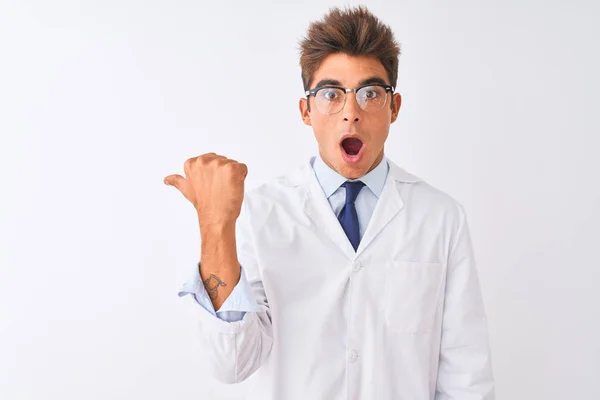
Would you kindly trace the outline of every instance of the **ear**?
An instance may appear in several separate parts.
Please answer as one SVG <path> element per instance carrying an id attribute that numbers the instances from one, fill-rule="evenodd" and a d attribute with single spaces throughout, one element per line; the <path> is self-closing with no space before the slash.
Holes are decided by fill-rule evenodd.
<path id="1" fill-rule="evenodd" d="M 391 123 L 395 122 L 398 116 L 399 111 L 401 106 L 402 98 L 400 94 L 401 93 L 394 93 L 393 96 L 393 102 L 391 118 Z"/>
<path id="2" fill-rule="evenodd" d="M 310 113 L 308 110 L 308 99 L 306 98 L 301 98 L 299 101 L 299 108 L 301 115 L 301 117 L 305 125 L 312 126 L 310 117 Z"/>

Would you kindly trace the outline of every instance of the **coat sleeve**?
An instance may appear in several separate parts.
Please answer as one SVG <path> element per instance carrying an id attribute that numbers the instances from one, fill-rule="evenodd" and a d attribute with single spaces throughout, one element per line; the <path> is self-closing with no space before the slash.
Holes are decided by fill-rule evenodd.
<path id="1" fill-rule="evenodd" d="M 246 312 L 241 320 L 230 322 L 219 318 L 203 307 L 196 307 L 199 323 L 199 337 L 202 349 L 215 378 L 224 383 L 239 383 L 249 377 L 259 368 L 270 353 L 273 341 L 271 314 L 257 262 L 252 234 L 249 224 L 249 216 L 247 210 L 247 201 L 245 200 L 242 207 L 242 211 L 236 223 L 236 244 L 239 261 L 256 303 L 256 312 Z"/>
<path id="2" fill-rule="evenodd" d="M 467 219 L 463 207 L 459 204 L 459 221 L 452 238 L 449 250 L 444 305 L 440 354 L 435 400 L 493 400 L 495 396 L 489 341 L 486 317 Z"/>

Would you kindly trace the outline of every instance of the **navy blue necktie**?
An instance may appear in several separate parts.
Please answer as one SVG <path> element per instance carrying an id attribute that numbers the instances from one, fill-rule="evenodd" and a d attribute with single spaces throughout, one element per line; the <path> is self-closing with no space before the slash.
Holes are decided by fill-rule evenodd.
<path id="1" fill-rule="evenodd" d="M 357 212 L 355 206 L 355 201 L 360 191 L 365 184 L 360 181 L 351 182 L 347 181 L 340 186 L 346 187 L 346 196 L 345 203 L 338 217 L 342 227 L 356 252 L 360 241 L 360 236 Z"/>

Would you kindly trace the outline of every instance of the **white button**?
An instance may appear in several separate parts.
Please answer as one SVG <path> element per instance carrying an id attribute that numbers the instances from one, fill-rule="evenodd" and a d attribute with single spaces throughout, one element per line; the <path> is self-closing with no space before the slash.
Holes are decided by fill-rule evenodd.
<path id="1" fill-rule="evenodd" d="M 350 362 L 355 362 L 358 358 L 358 354 L 355 350 L 350 351 L 350 352 L 348 357 Z"/>
<path id="2" fill-rule="evenodd" d="M 362 268 L 362 263 L 358 261 L 353 264 L 352 269 L 355 273 L 356 272 Z"/>

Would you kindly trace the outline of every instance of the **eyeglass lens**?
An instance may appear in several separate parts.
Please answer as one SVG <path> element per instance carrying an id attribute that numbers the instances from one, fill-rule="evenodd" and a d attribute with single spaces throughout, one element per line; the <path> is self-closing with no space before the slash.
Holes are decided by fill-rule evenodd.
<path id="1" fill-rule="evenodd" d="M 317 91 L 315 98 L 319 111 L 329 114 L 336 113 L 343 109 L 346 99 L 346 95 L 345 91 L 338 88 L 329 88 L 325 87 Z M 360 108 L 365 111 L 376 111 L 382 108 L 386 104 L 387 94 L 385 88 L 378 86 L 366 86 L 359 89 L 356 93 L 356 100 Z"/>

